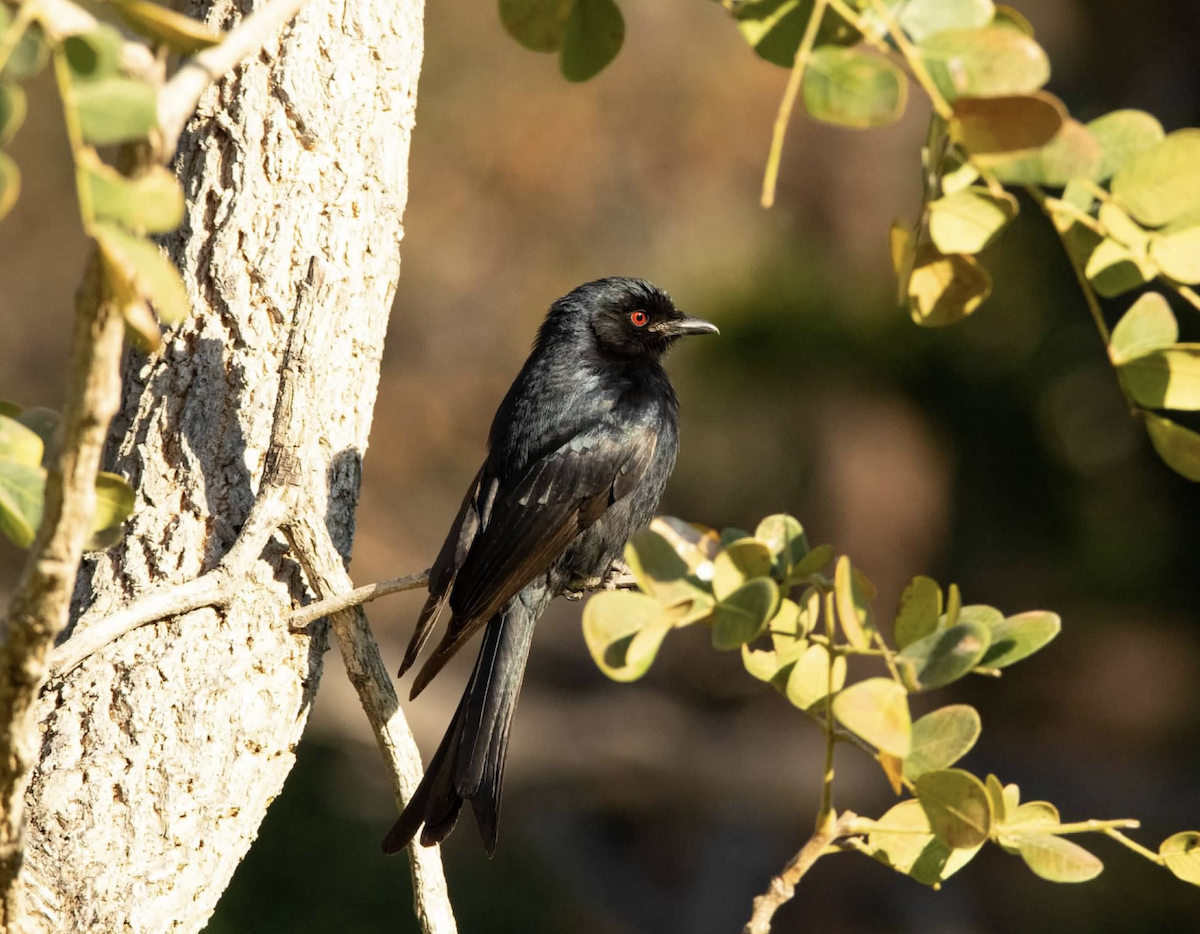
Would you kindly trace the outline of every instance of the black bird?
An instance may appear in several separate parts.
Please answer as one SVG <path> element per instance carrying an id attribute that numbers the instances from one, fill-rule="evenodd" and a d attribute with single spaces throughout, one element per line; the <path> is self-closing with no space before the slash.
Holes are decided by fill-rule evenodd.
<path id="1" fill-rule="evenodd" d="M 615 277 L 587 283 L 552 304 L 527 361 L 497 411 L 490 430 L 487 458 L 471 485 L 429 576 L 429 594 L 399 671 L 402 676 L 414 663 L 447 601 L 453 614 L 446 633 L 415 678 L 410 696 L 414 698 L 479 629 L 485 629 L 481 652 L 453 719 L 418 788 L 382 844 L 386 854 L 406 847 L 423 823 L 422 845 L 438 844 L 451 833 L 464 800 L 470 800 L 489 857 L 495 849 L 506 746 L 535 625 L 549 602 L 571 582 L 604 577 L 631 533 L 652 518 L 677 456 L 677 399 L 660 361 L 677 337 L 718 332 L 714 324 L 679 312 L 667 294 L 642 279 Z"/>

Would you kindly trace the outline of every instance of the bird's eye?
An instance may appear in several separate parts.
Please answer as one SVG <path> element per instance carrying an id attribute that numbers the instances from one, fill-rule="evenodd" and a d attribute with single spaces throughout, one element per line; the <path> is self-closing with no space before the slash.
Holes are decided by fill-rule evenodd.
<path id="1" fill-rule="evenodd" d="M 636 310 L 631 313 L 629 317 L 632 324 L 636 327 L 644 327 L 647 323 L 649 319 L 647 313 L 641 310 Z"/>

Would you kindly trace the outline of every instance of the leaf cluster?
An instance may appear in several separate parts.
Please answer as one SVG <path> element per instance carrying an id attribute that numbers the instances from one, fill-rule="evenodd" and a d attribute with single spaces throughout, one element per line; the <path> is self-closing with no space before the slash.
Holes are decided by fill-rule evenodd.
<path id="1" fill-rule="evenodd" d="M 913 721 L 910 697 L 941 688 L 971 674 L 994 676 L 1046 646 L 1062 629 L 1058 614 L 1039 610 L 1007 615 L 988 605 L 963 605 L 957 585 L 944 589 L 928 577 L 915 577 L 903 591 L 888 634 L 878 624 L 871 581 L 843 555 L 835 561 L 830 545 L 810 548 L 800 522 L 788 515 L 764 518 L 753 534 L 737 529 L 716 530 L 661 516 L 631 539 L 624 554 L 639 589 L 596 594 L 584 608 L 583 631 L 590 653 L 601 670 L 616 681 L 633 681 L 646 673 L 670 631 L 695 624 L 709 626 L 715 650 L 740 650 L 746 672 L 773 687 L 823 729 L 830 747 L 825 804 L 831 809 L 833 743 L 850 743 L 873 757 L 896 794 L 911 793 L 876 821 L 859 821 L 844 843 L 925 884 L 936 885 L 967 864 L 987 841 L 1021 857 L 1038 876 L 1058 882 L 1087 881 L 1102 871 L 1100 859 L 1064 836 L 1080 832 L 1103 832 L 1192 883 L 1200 884 L 1200 834 L 1187 832 L 1170 837 L 1156 855 L 1120 834 L 1119 828 L 1137 827 L 1136 820 L 1062 822 L 1054 805 L 1038 801 L 1021 804 L 1019 788 L 954 767 L 973 748 L 981 733 L 980 715 L 968 704 L 947 704 Z M 885 665 L 887 675 L 850 679 L 849 660 L 868 656 Z"/>

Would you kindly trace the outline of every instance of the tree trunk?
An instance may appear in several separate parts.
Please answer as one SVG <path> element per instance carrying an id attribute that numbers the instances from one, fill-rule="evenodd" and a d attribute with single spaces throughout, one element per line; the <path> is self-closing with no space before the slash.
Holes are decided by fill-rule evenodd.
<path id="1" fill-rule="evenodd" d="M 263 477 L 282 363 L 301 295 L 308 288 L 315 308 L 301 366 L 306 376 L 291 400 L 321 481 L 310 494 L 339 552 L 348 557 L 387 321 L 399 273 L 399 245 L 422 44 L 422 0 L 310 0 L 294 24 L 255 58 L 207 92 L 181 141 L 176 162 L 188 199 L 187 219 L 168 244 L 188 286 L 195 313 L 151 357 L 131 354 L 108 460 L 137 487 L 137 506 L 122 544 L 84 562 L 73 612 L 80 628 L 156 585 L 186 581 L 216 566 L 238 536 Z M 307 593 L 305 579 L 278 532 L 269 539 L 232 603 L 136 628 L 48 684 L 41 699 L 42 758 L 28 791 L 27 900 L 31 931 L 195 932 L 205 925 L 290 769 L 321 674 L 326 631 L 289 632 L 285 617 Z M 251 4 L 223 0 L 194 10 L 216 25 L 231 26 Z"/>

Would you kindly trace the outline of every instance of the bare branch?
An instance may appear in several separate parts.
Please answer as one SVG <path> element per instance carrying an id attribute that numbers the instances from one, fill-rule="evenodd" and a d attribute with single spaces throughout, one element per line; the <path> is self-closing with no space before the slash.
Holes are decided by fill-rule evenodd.
<path id="1" fill-rule="evenodd" d="M 857 817 L 853 812 L 845 811 L 837 818 L 816 831 L 779 874 L 772 878 L 766 892 L 754 899 L 752 916 L 743 929 L 743 934 L 769 934 L 773 917 L 776 911 L 793 897 L 795 887 L 801 878 L 835 841 L 851 832 Z"/>
<path id="2" fill-rule="evenodd" d="M 318 619 L 346 609 L 366 603 L 390 594 L 424 587 L 428 584 L 429 570 L 422 572 L 360 587 L 343 594 L 311 603 L 292 614 L 288 621 L 290 627 L 294 630 L 301 630 Z"/>
<path id="3" fill-rule="evenodd" d="M 48 671 L 49 654 L 58 635 L 67 624 L 72 593 L 83 548 L 90 533 L 95 506 L 95 482 L 109 425 L 121 401 L 119 367 L 124 328 L 122 312 L 106 295 L 100 256 L 94 250 L 76 300 L 76 315 L 62 424 L 62 456 L 48 472 L 43 520 L 10 604 L 0 659 L 0 931 L 18 931 L 21 924 L 21 889 L 18 878 L 24 859 L 24 797 L 30 771 L 37 760 L 39 745 L 33 707 Z"/>
<path id="4" fill-rule="evenodd" d="M 243 60 L 261 49 L 269 37 L 291 20 L 304 4 L 305 0 L 273 0 L 253 13 L 227 34 L 220 44 L 199 53 L 182 66 L 160 90 L 158 97 L 158 119 L 163 138 L 162 151 L 168 155 L 173 152 L 184 126 L 194 111 L 201 96 L 207 87 L 230 71 Z"/>

